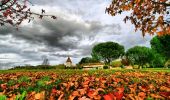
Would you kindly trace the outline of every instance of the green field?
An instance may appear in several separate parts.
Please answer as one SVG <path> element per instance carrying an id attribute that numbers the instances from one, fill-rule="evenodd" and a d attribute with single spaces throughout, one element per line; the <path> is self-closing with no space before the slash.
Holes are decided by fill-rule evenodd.
<path id="1" fill-rule="evenodd" d="M 139 71 L 146 72 L 144 71 L 155 72 L 170 72 L 170 68 L 166 69 L 167 68 L 145 68 L 141 69 L 107 69 L 93 70 L 88 70 L 88 71 L 77 69 L 51 69 L 47 70 L 49 69 L 43 70 L 42 69 L 36 70 L 38 69 L 34 70 L 27 70 L 23 69 L 19 70 L 0 70 L 0 73 L 7 73 L 22 72 L 49 72 L 64 73 L 62 72 L 67 73 L 69 74 L 70 72 L 70 74 L 73 73 L 81 73 L 85 71 L 85 72 L 94 73 L 92 72 L 97 72 L 101 71 L 105 73 L 114 73 L 116 71 Z"/>

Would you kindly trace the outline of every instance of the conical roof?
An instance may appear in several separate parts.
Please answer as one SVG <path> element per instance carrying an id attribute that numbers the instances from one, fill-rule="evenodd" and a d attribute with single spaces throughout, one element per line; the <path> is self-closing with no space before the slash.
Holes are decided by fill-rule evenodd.
<path id="1" fill-rule="evenodd" d="M 66 61 L 67 62 L 73 63 L 72 62 L 70 57 L 69 56 Z"/>

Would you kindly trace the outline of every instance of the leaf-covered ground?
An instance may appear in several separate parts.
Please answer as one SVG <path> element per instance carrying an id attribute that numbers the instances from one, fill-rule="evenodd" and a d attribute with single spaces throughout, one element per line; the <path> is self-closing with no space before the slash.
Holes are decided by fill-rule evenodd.
<path id="1" fill-rule="evenodd" d="M 0 100 L 57 100 L 120 100 L 124 99 L 129 100 L 143 100 L 166 99 L 170 99 L 170 72 L 163 72 L 133 71 L 115 71 L 117 72 L 111 71 L 90 71 L 92 72 L 84 71 L 76 71 L 76 70 L 71 72 L 67 71 L 53 72 L 55 71 L 43 71 L 41 72 L 37 71 L 29 72 L 31 71 L 22 72 L 24 71 L 19 72 L 1 73 L 0 76 Z"/>

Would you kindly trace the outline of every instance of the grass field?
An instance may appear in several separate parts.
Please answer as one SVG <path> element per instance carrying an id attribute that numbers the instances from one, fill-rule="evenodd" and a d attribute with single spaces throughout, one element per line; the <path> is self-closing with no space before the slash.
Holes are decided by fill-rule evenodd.
<path id="1" fill-rule="evenodd" d="M 0 70 L 0 100 L 36 100 L 34 99 L 41 100 L 119 100 L 123 99 L 134 100 L 142 100 L 147 99 L 145 100 L 164 99 L 170 99 L 170 69 L 163 69 L 156 68 L 152 69 L 128 70 L 123 69 L 101 70 L 91 70 L 87 71 L 83 70 Z"/>
<path id="2" fill-rule="evenodd" d="M 157 72 L 170 72 L 170 67 L 169 69 L 163 68 L 145 68 L 141 69 L 110 69 L 112 70 L 108 69 L 106 69 L 100 70 L 102 69 L 98 70 L 90 70 L 88 71 L 76 69 L 66 69 L 68 70 L 62 69 L 58 69 L 54 70 L 56 69 L 45 70 L 39 69 L 41 70 L 24 70 L 26 69 L 18 70 L 0 70 L 0 74 L 3 73 L 7 73 L 22 72 L 31 72 L 29 71 L 34 72 L 40 72 L 45 71 L 46 72 L 50 72 L 63 73 L 61 72 L 68 73 L 80 73 L 85 71 L 86 72 L 91 72 L 89 73 L 93 72 L 97 72 L 100 71 L 112 73 L 116 71 L 142 71 Z"/>

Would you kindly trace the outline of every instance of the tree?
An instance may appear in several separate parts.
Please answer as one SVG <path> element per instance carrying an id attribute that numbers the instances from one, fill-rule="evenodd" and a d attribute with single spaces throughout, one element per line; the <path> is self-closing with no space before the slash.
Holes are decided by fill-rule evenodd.
<path id="1" fill-rule="evenodd" d="M 170 59 L 170 35 L 166 35 L 164 36 L 156 36 L 150 41 L 151 47 L 151 48 L 157 52 L 158 53 L 164 56 L 165 58 L 166 56 L 166 60 Z"/>
<path id="2" fill-rule="evenodd" d="M 131 12 L 130 16 L 126 16 L 124 19 L 125 24 L 127 20 L 130 20 L 133 25 L 134 23 L 134 27 L 135 25 L 136 30 L 141 30 L 143 35 L 143 36 L 147 33 L 152 34 L 156 33 L 159 35 L 163 35 L 170 34 L 170 26 L 169 11 L 170 1 L 168 0 L 112 0 L 112 2 L 109 7 L 106 8 L 106 13 L 107 13 L 113 16 L 120 14 L 125 11 L 129 11 Z"/>
<path id="3" fill-rule="evenodd" d="M 86 58 L 82 58 L 79 63 L 79 64 L 90 63 L 94 63 L 99 62 L 99 61 L 90 57 L 84 57 Z"/>
<path id="4" fill-rule="evenodd" d="M 154 57 L 151 62 L 150 65 L 152 68 L 156 67 L 160 67 L 158 68 L 163 67 L 165 66 L 165 64 L 166 61 L 165 57 L 156 52 L 152 50 L 154 55 Z"/>
<path id="5" fill-rule="evenodd" d="M 32 12 L 30 8 L 28 7 L 31 3 L 27 0 L 0 0 L 0 25 L 3 26 L 7 24 L 9 24 L 17 28 L 18 30 L 18 27 L 23 21 L 28 20 L 28 23 L 33 20 L 34 20 L 34 17 L 37 16 L 41 19 L 46 16 L 49 17 L 53 18 L 51 19 L 56 19 L 56 16 L 50 15 L 45 15 L 45 10 L 42 9 L 41 12 L 41 14 L 36 13 Z"/>
<path id="6" fill-rule="evenodd" d="M 92 58 L 95 54 L 95 59 L 97 55 L 97 58 L 103 61 L 107 64 L 110 64 L 111 61 L 120 57 L 124 54 L 125 48 L 124 50 L 124 46 L 117 44 L 119 43 L 111 42 L 106 42 L 104 43 L 100 43 L 94 46 L 92 50 Z"/>
<path id="7" fill-rule="evenodd" d="M 140 65 L 139 66 L 140 69 L 141 67 L 144 68 L 142 67 L 148 63 L 152 63 L 150 62 L 152 61 L 154 57 L 153 53 L 151 49 L 143 46 L 136 46 L 132 48 L 131 48 L 126 52 L 126 56 L 129 61 L 130 61 L 132 65 L 136 64 Z"/>

